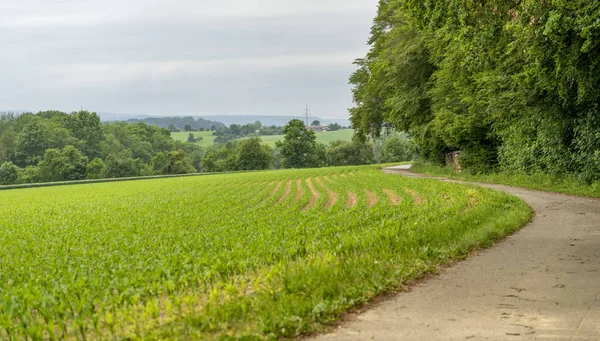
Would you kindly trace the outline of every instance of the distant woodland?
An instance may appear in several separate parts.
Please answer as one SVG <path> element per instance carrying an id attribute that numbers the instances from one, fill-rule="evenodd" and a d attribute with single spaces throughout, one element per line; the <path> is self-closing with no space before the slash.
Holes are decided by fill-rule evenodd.
<path id="1" fill-rule="evenodd" d="M 265 127 L 260 123 L 216 127 L 217 122 L 204 121 L 217 137 L 213 146 L 200 147 L 192 137 L 188 142 L 176 141 L 170 136 L 176 121 L 166 120 L 171 130 L 142 122 L 102 122 L 96 113 L 85 111 L 66 113 L 58 111 L 45 111 L 40 113 L 0 114 L 0 185 L 24 184 L 76 180 L 182 174 L 201 172 L 216 172 L 369 164 L 380 162 L 392 162 L 409 160 L 413 157 L 414 149 L 409 139 L 405 135 L 392 134 L 374 142 L 354 141 L 335 141 L 325 145 L 317 142 L 315 133 L 307 128 L 301 120 L 293 120 L 283 127 Z M 262 143 L 260 135 L 284 134 L 283 140 L 274 148 Z M 179 120 L 187 131 L 193 131 L 190 121 L 186 118 Z"/>

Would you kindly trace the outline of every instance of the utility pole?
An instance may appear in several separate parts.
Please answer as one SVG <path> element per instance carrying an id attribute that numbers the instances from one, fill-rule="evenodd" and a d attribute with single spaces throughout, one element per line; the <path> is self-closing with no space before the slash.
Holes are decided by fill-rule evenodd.
<path id="1" fill-rule="evenodd" d="M 305 123 L 308 128 L 309 125 L 309 109 L 308 105 L 306 105 L 305 112 Z"/>

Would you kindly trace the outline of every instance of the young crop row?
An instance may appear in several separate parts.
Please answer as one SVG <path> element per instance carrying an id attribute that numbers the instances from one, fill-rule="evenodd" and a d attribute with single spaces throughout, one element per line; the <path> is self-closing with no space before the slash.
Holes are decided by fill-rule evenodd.
<path id="1" fill-rule="evenodd" d="M 0 192 L 0 317 L 0 339 L 213 339 L 222 337 L 268 339 L 291 337 L 313 330 L 330 321 L 343 311 L 466 253 L 472 249 L 511 232 L 529 218 L 530 210 L 518 199 L 485 189 L 384 174 L 374 167 L 337 168 L 222 175 L 17 190 Z"/>

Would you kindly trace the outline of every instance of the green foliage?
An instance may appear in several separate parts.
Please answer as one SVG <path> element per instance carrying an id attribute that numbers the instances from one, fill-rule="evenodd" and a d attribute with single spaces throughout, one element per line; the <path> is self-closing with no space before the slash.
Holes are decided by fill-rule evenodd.
<path id="1" fill-rule="evenodd" d="M 104 174 L 105 174 L 106 170 L 106 166 L 103 160 L 99 158 L 94 158 L 87 166 L 86 170 L 87 178 L 88 179 L 101 179 Z"/>
<path id="2" fill-rule="evenodd" d="M 236 170 L 264 170 L 270 168 L 274 158 L 272 148 L 266 145 L 263 145 L 261 139 L 258 137 L 252 137 L 242 141 L 238 147 L 238 157 Z"/>
<path id="3" fill-rule="evenodd" d="M 311 124 L 311 126 L 320 126 L 321 124 L 322 123 L 318 120 L 314 120 Z"/>
<path id="4" fill-rule="evenodd" d="M 373 164 L 375 161 L 374 159 L 373 144 L 364 142 L 357 140 L 351 141 L 353 142 L 337 141 L 331 142 L 327 151 L 327 164 L 331 166 L 363 165 Z"/>
<path id="5" fill-rule="evenodd" d="M 295 119 L 290 121 L 283 129 L 284 137 L 283 141 L 276 142 L 276 146 L 281 150 L 282 160 L 282 166 L 285 168 L 301 168 L 318 167 L 324 165 L 324 148 L 317 145 L 316 140 L 316 134 L 312 131 L 307 129 L 304 123 L 300 120 Z"/>
<path id="6" fill-rule="evenodd" d="M 183 150 L 176 151 L 172 151 L 167 153 L 166 158 L 166 164 L 162 170 L 161 169 L 161 174 L 186 174 L 195 172 L 195 168 L 192 166 L 191 162 Z"/>
<path id="7" fill-rule="evenodd" d="M 106 178 L 133 177 L 142 175 L 142 163 L 140 159 L 133 159 L 131 151 L 125 149 L 124 151 L 117 153 L 110 154 L 105 160 L 105 168 L 102 177 Z"/>
<path id="8" fill-rule="evenodd" d="M 597 133 L 600 129 L 600 60 L 596 57 L 600 51 L 600 8 L 598 3 L 583 0 L 567 1 L 511 1 L 479 2 L 473 1 L 453 2 L 401 1 L 381 1 L 369 43 L 373 46 L 365 58 L 357 60 L 358 70 L 351 76 L 355 105 L 351 112 L 351 120 L 360 137 L 377 136 L 386 126 L 410 133 L 424 159 L 437 163 L 442 163 L 444 153 L 461 149 L 463 153 L 463 166 L 475 173 L 499 170 L 528 174 L 541 172 L 550 174 L 576 176 L 585 184 L 600 179 L 600 167 L 596 157 L 600 144 Z"/>
<path id="9" fill-rule="evenodd" d="M 195 137 L 193 133 L 190 133 L 188 136 L 187 142 L 190 143 L 195 143 L 196 141 Z"/>
<path id="10" fill-rule="evenodd" d="M 18 178 L 19 168 L 9 161 L 2 163 L 2 165 L 0 165 L 0 185 L 7 185 L 16 184 L 18 180 Z"/>
<path id="11" fill-rule="evenodd" d="M 425 179 L 411 179 L 382 173 L 377 167 L 346 167 L 338 168 L 294 170 L 51 187 L 0 191 L 0 248 L 3 252 L 0 276 L 0 338 L 19 340 L 67 339 L 92 340 L 165 340 L 288 339 L 314 330 L 338 318 L 343 312 L 464 256 L 510 233 L 529 220 L 531 211 L 521 200 L 492 190 Z M 346 195 L 348 191 L 358 194 L 354 207 L 347 207 Z M 367 200 L 365 190 L 372 191 L 380 201 L 371 207 Z M 401 202 L 393 206 L 385 190 L 394 190 Z M 306 179 L 310 179 L 320 198 L 312 200 Z M 328 198 L 331 192 L 339 193 L 339 200 L 331 208 Z M 283 196 L 291 180 L 290 192 Z"/>
<path id="12" fill-rule="evenodd" d="M 329 125 L 328 126 L 329 131 L 337 131 L 342 129 L 342 127 L 337 123 L 333 123 Z"/>
<path id="13" fill-rule="evenodd" d="M 41 181 L 46 182 L 58 181 L 81 180 L 86 178 L 86 167 L 88 160 L 79 150 L 72 146 L 66 146 L 63 150 L 55 149 L 47 149 L 44 154 L 43 161 L 40 162 L 38 166 L 38 175 Z"/>
<path id="14" fill-rule="evenodd" d="M 380 163 L 390 163 L 410 161 L 414 159 L 416 153 L 414 145 L 412 141 L 406 137 L 399 134 L 393 134 L 383 140 L 383 144 L 380 159 Z"/>
<path id="15" fill-rule="evenodd" d="M 528 174 L 519 174 L 512 172 L 501 171 L 482 174 L 475 174 L 467 170 L 461 173 L 456 173 L 455 169 L 450 167 L 443 167 L 426 163 L 415 163 L 412 168 L 414 172 L 426 174 L 433 176 L 441 176 L 453 179 L 477 182 L 502 184 L 505 185 L 558 193 L 600 198 L 600 181 L 596 181 L 590 184 L 583 184 L 578 177 L 571 175 L 554 175 L 539 171 Z"/>

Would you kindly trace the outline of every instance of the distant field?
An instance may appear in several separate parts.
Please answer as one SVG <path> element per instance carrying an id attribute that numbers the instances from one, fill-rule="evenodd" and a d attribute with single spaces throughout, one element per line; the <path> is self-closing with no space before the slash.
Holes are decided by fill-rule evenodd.
<path id="1" fill-rule="evenodd" d="M 215 136 L 212 135 L 212 132 L 208 131 L 203 131 L 205 132 L 191 132 L 193 134 L 195 138 L 202 137 L 204 141 L 197 143 L 204 146 L 208 146 L 213 144 L 214 142 Z M 175 132 L 171 133 L 171 137 L 172 136 L 174 140 L 178 140 L 184 142 L 186 142 L 190 133 L 190 132 Z"/>
<path id="2" fill-rule="evenodd" d="M 277 171 L 0 191 L 0 269 L 0 340 L 92 340 L 229 340 L 284 339 L 315 330 L 339 316 L 342 312 L 438 267 L 515 230 L 530 218 L 530 210 L 520 199 L 484 188 L 385 174 L 373 166 Z"/>
<path id="3" fill-rule="evenodd" d="M 322 143 L 327 144 L 332 141 L 338 140 L 351 141 L 354 131 L 350 129 L 346 130 L 342 130 L 329 132 L 316 133 L 317 141 Z M 200 144 L 204 146 L 208 146 L 214 143 L 215 136 L 212 136 L 212 132 L 192 132 L 196 138 L 201 136 L 204 140 Z M 283 139 L 283 135 L 273 135 L 271 136 L 260 136 L 263 142 L 264 143 L 274 147 L 275 146 L 275 142 Z M 172 134 L 173 139 L 185 142 L 189 136 L 189 132 L 178 132 Z"/>

